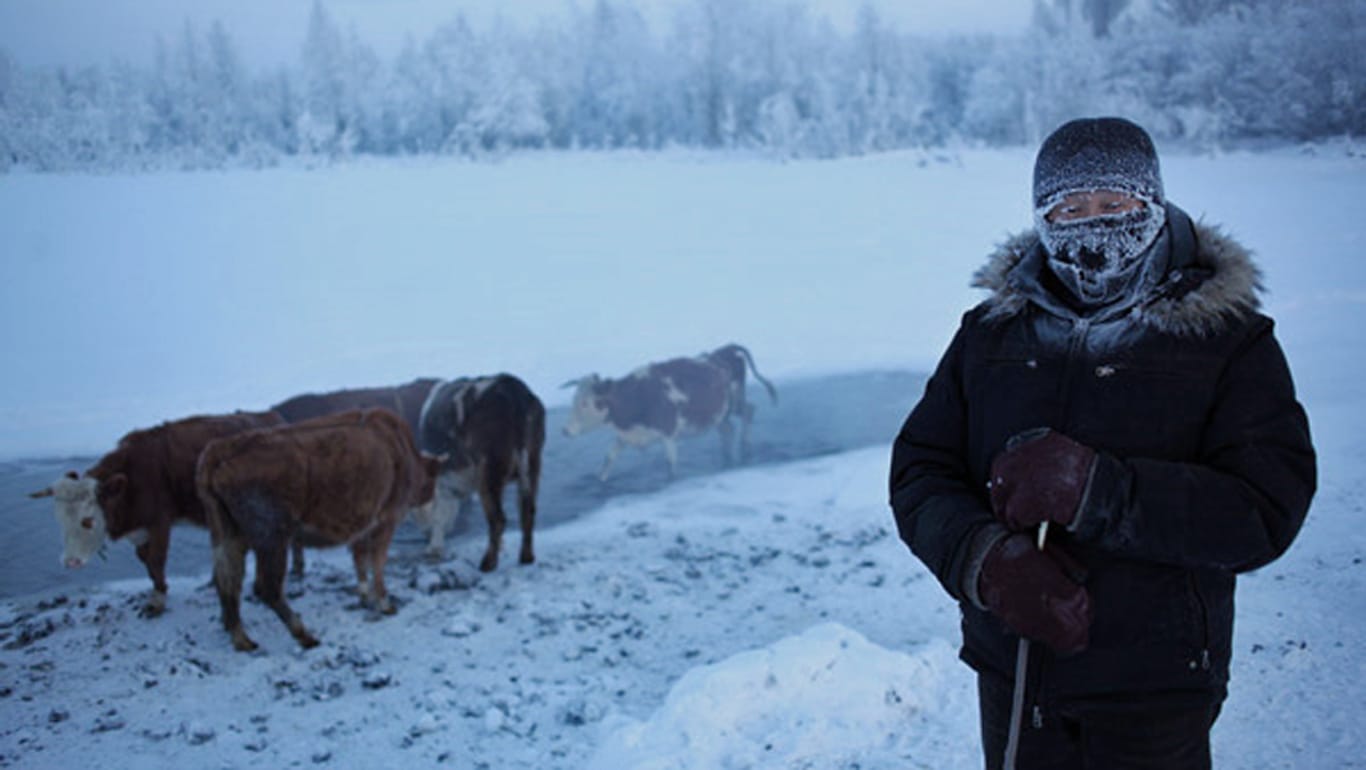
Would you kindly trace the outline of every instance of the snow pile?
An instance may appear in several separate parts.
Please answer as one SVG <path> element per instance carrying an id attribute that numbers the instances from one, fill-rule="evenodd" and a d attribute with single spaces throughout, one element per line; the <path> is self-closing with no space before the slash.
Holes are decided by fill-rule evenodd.
<path id="1" fill-rule="evenodd" d="M 720 663 L 691 670 L 673 687 L 661 709 L 647 721 L 621 726 L 606 739 L 590 766 L 602 770 L 624 769 L 679 770 L 742 767 L 843 767 L 913 758 L 931 720 L 923 712 L 939 708 L 945 697 L 941 673 L 954 665 L 954 652 L 944 640 L 934 640 L 915 656 L 886 650 L 839 623 L 825 623 L 765 648 L 738 654 Z"/>

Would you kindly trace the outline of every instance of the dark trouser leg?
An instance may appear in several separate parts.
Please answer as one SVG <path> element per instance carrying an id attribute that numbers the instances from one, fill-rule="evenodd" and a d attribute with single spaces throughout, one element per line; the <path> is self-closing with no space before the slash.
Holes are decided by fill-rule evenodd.
<path id="1" fill-rule="evenodd" d="M 1212 693 L 1204 698 L 1194 695 L 1181 701 L 1161 696 L 1098 700 L 1071 703 L 1043 712 L 1036 727 L 1030 698 L 1026 700 L 1024 723 L 1021 730 L 1017 770 L 1033 770 L 1037 768 L 1073 768 L 1091 770 L 1210 770 L 1209 732 L 1220 710 L 1222 698 Z M 978 681 L 985 767 L 994 770 L 1001 767 L 1009 728 L 1012 683 L 995 675 L 979 674 Z"/>
<path id="2" fill-rule="evenodd" d="M 1221 702 L 1212 697 L 1207 703 L 1157 706 L 1139 709 L 1093 709 L 1082 715 L 1082 745 L 1090 767 L 1124 770 L 1143 770 L 1149 768 L 1167 770 L 1211 770 L 1210 730 L 1220 710 Z"/>
<path id="3" fill-rule="evenodd" d="M 1023 714 L 1016 766 L 1017 770 L 1055 769 L 1060 770 L 1082 770 L 1087 767 L 1083 762 L 1080 739 L 1076 726 L 1058 718 L 1043 719 L 1036 727 L 1033 718 L 1033 707 L 1027 697 Z M 979 707 L 985 767 L 989 770 L 1001 770 L 1010 727 L 1013 683 L 1007 679 L 989 674 L 978 674 Z"/>

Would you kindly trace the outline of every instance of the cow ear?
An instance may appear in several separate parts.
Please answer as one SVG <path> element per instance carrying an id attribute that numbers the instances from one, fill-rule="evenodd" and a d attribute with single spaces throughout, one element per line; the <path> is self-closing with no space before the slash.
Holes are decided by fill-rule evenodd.
<path id="1" fill-rule="evenodd" d="M 70 470 L 65 473 L 66 478 L 74 481 L 79 479 L 79 475 L 77 471 L 74 470 Z"/>
<path id="2" fill-rule="evenodd" d="M 122 496 L 126 490 L 127 482 L 127 477 L 123 474 L 115 474 L 99 483 L 98 490 L 98 497 L 102 500 L 110 500 L 118 498 Z"/>
<path id="3" fill-rule="evenodd" d="M 39 499 L 54 496 L 55 493 L 51 486 L 42 490 L 28 493 L 28 497 L 32 499 Z"/>

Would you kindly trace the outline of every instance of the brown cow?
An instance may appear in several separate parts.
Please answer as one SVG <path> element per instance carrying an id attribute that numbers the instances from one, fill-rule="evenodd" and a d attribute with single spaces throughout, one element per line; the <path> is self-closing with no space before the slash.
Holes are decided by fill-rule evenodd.
<path id="1" fill-rule="evenodd" d="M 341 390 L 320 394 L 304 394 L 290 398 L 272 407 L 289 423 L 297 423 L 305 420 L 349 410 L 381 407 L 393 410 L 407 423 L 416 436 L 421 410 L 431 390 L 440 381 L 434 378 L 420 378 L 400 386 Z"/>
<path id="2" fill-rule="evenodd" d="M 129 539 L 153 583 L 153 591 L 141 614 L 150 618 L 164 611 L 167 591 L 165 568 L 172 524 L 184 521 L 205 527 L 205 513 L 195 489 L 194 476 L 199 453 L 210 441 L 249 429 L 281 424 L 283 419 L 273 412 L 190 417 L 126 434 L 114 450 L 105 455 L 81 477 L 72 471 L 47 488 L 29 495 L 34 498 L 55 497 L 55 513 L 64 535 L 63 563 L 70 568 L 80 568 L 110 540 Z"/>
<path id="3" fill-rule="evenodd" d="M 486 572 L 496 568 L 506 521 L 502 500 L 504 487 L 515 480 L 518 488 L 521 534 L 520 564 L 534 562 L 532 537 L 545 433 L 545 410 L 543 404 L 521 380 L 505 373 L 492 376 L 454 379 L 434 387 L 421 413 L 419 440 L 423 452 L 446 455 L 445 476 L 460 502 L 477 490 L 488 524 L 488 545 L 479 567 Z M 417 512 L 416 518 L 431 531 L 428 553 L 440 556 L 446 528 L 454 518 L 456 508 L 447 502 L 440 501 Z"/>
<path id="4" fill-rule="evenodd" d="M 270 408 L 279 413 L 287 422 L 293 423 L 354 409 L 377 408 L 391 408 L 407 423 L 414 435 L 418 435 L 420 413 L 430 391 L 440 381 L 434 378 L 419 378 L 405 384 L 396 386 L 337 390 L 319 394 L 304 394 L 292 397 Z M 304 570 L 304 558 L 301 545 L 294 543 L 292 571 L 295 575 L 302 575 Z"/>
<path id="5" fill-rule="evenodd" d="M 290 425 L 247 432 L 210 443 L 202 452 L 195 483 L 206 512 L 214 549 L 214 580 L 222 607 L 222 621 L 237 650 L 248 651 L 257 647 L 243 629 L 240 616 L 240 597 L 246 550 L 252 550 L 256 558 L 255 595 L 274 610 L 305 649 L 319 644 L 288 604 L 283 591 L 287 542 L 296 538 L 314 546 L 349 544 L 362 598 L 387 615 L 395 611 L 386 591 L 383 572 L 395 527 L 409 508 L 431 500 L 441 459 L 421 456 L 405 421 L 388 409 L 352 410 Z"/>

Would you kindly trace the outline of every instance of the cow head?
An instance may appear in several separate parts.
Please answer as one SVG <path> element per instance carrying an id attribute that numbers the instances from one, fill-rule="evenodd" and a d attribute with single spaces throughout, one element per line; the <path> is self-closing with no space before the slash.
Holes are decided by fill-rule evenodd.
<path id="1" fill-rule="evenodd" d="M 73 470 L 46 489 L 30 494 L 32 498 L 53 497 L 55 502 L 54 512 L 63 536 L 62 564 L 70 568 L 82 567 L 92 556 L 103 552 L 107 537 L 107 526 L 102 504 L 104 499 L 121 499 L 126 483 L 126 477 L 118 473 L 103 483 L 90 476 L 80 477 Z"/>
<path id="2" fill-rule="evenodd" d="M 563 430 L 565 435 L 572 437 L 601 426 L 607 421 L 608 411 L 606 398 L 611 382 L 602 380 L 597 374 L 592 374 L 566 383 L 563 387 L 576 387 L 570 417 Z"/>

